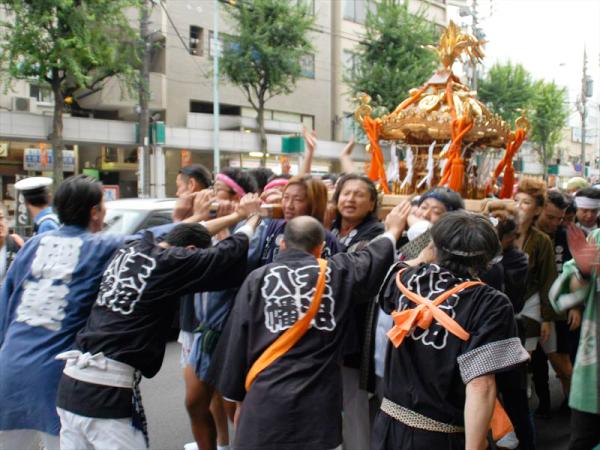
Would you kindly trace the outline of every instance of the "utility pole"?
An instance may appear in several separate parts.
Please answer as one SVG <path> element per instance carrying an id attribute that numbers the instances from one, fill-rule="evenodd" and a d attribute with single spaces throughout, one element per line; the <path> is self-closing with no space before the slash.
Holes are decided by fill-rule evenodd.
<path id="1" fill-rule="evenodd" d="M 140 22 L 141 56 L 142 62 L 140 70 L 139 97 L 139 131 L 138 154 L 138 197 L 145 198 L 150 196 L 150 149 L 148 132 L 150 123 L 149 100 L 150 78 L 150 61 L 151 57 L 150 53 L 149 26 L 149 17 L 151 6 L 150 0 L 143 0 L 140 9 Z"/>
<path id="2" fill-rule="evenodd" d="M 581 154 L 580 158 L 581 166 L 581 176 L 585 178 L 585 169 L 586 151 L 585 147 L 586 143 L 586 129 L 587 107 L 587 96 L 588 92 L 587 85 L 587 59 L 586 50 L 584 46 L 583 67 L 582 81 L 581 94 L 581 99 L 580 104 L 581 106 L 579 110 L 581 118 Z"/>
<path id="3" fill-rule="evenodd" d="M 213 84 L 213 166 L 213 172 L 216 176 L 220 171 L 220 150 L 219 145 L 220 137 L 219 133 L 220 129 L 219 80 L 219 60 L 220 56 L 219 33 L 219 0 L 213 0 Z"/>

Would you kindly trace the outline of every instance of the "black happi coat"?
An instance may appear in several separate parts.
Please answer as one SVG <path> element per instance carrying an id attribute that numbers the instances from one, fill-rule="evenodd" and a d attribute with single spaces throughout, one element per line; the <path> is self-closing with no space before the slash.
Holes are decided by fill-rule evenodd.
<path id="1" fill-rule="evenodd" d="M 217 348 L 209 376 L 224 397 L 243 402 L 236 437 L 235 448 L 241 450 L 275 449 L 296 450 L 333 449 L 341 443 L 341 417 L 342 401 L 340 363 L 344 335 L 351 317 L 353 303 L 367 300 L 375 295 L 394 257 L 394 245 L 386 235 L 372 242 L 363 250 L 350 254 L 336 254 L 328 260 L 327 281 L 320 308 L 311 327 L 293 348 L 258 375 L 249 391 L 245 391 L 245 378 L 252 365 L 267 348 L 307 310 L 312 299 L 318 276 L 318 266 L 314 256 L 297 250 L 284 250 L 273 263 L 252 272 L 241 287 L 228 323 Z"/>
<path id="2" fill-rule="evenodd" d="M 464 421 L 465 385 L 473 379 L 488 374 L 507 370 L 527 360 L 529 356 L 518 339 L 512 306 L 504 294 L 486 285 L 471 287 L 451 297 L 439 307 L 470 333 L 470 339 L 463 341 L 451 334 L 434 319 L 429 329 L 414 328 L 399 347 L 395 348 L 388 342 L 384 383 L 384 397 L 403 407 L 440 422 L 463 427 Z M 464 448 L 464 436 L 459 433 L 450 434 L 420 430 L 405 426 L 380 410 L 373 432 L 373 449 L 386 449 L 409 448 L 413 450 L 430 450 L 434 448 L 455 449 Z M 441 267 L 431 264 L 409 269 L 402 276 L 403 284 L 413 292 L 431 300 L 463 281 Z M 389 274 L 380 292 L 380 305 L 386 313 L 412 308 L 417 306 L 402 295 L 396 285 L 396 274 L 403 265 L 399 264 Z"/>
<path id="3" fill-rule="evenodd" d="M 341 217 L 336 218 L 331 228 L 331 232 L 337 239 L 339 250 L 342 252 L 355 251 L 360 244 L 368 242 L 383 233 L 385 230 L 384 224 L 376 217 L 369 215 L 354 229 L 344 237 L 340 237 L 341 223 Z"/>
<path id="4" fill-rule="evenodd" d="M 179 247 L 164 248 L 155 244 L 153 234 L 147 231 L 142 239 L 124 247 L 117 251 L 103 275 L 98 296 L 85 326 L 77 335 L 76 346 L 81 352 L 102 353 L 109 358 L 132 366 L 148 378 L 153 377 L 162 365 L 168 333 L 179 297 L 183 294 L 201 291 L 219 290 L 241 284 L 245 274 L 248 245 L 248 236 L 239 232 L 208 249 L 192 250 Z M 85 416 L 110 418 L 131 417 L 131 390 L 86 383 L 63 375 L 60 385 L 57 403 L 59 407 Z"/>

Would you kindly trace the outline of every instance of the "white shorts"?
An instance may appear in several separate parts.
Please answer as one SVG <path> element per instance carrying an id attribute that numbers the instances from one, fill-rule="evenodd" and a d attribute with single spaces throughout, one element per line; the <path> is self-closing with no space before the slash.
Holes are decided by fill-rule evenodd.
<path id="1" fill-rule="evenodd" d="M 526 338 L 525 345 L 525 349 L 529 352 L 534 352 L 539 342 L 543 350 L 546 355 L 557 352 L 557 336 L 555 323 L 550 321 L 551 325 L 550 333 L 548 339 L 544 343 L 540 343 L 540 336 Z"/>
<path id="2" fill-rule="evenodd" d="M 104 450 L 108 449 L 131 450 L 147 449 L 146 441 L 142 432 L 131 425 L 131 418 L 115 419 L 105 419 L 85 417 L 62 409 L 56 408 L 61 421 L 60 450 Z"/>
<path id="3" fill-rule="evenodd" d="M 189 359 L 194 341 L 195 334 L 191 332 L 181 330 L 178 337 L 178 341 L 181 345 L 180 364 L 183 369 L 190 364 Z"/>

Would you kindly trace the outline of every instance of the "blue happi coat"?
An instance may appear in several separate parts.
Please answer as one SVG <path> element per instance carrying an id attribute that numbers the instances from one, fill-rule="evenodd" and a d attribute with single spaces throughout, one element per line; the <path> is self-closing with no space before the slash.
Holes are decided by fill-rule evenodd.
<path id="1" fill-rule="evenodd" d="M 27 242 L 11 266 L 0 291 L 0 430 L 31 429 L 55 435 L 59 435 L 60 423 L 55 407 L 57 387 L 65 361 L 54 360 L 56 355 L 71 348 L 76 334 L 85 323 L 97 295 L 102 274 L 113 253 L 126 241 L 135 237 L 94 234 L 77 226 L 64 226 L 59 229 L 35 236 Z M 152 230 L 158 235 L 172 229 L 172 224 Z"/>

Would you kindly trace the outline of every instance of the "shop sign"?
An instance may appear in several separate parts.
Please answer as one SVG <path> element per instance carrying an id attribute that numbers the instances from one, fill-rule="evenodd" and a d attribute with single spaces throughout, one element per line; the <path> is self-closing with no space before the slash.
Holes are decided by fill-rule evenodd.
<path id="1" fill-rule="evenodd" d="M 103 185 L 102 190 L 103 188 L 103 193 L 104 201 L 107 202 L 117 200 L 120 198 L 120 189 L 119 185 Z"/>
<path id="2" fill-rule="evenodd" d="M 29 226 L 29 216 L 24 197 L 21 191 L 17 191 L 17 198 L 15 212 L 15 226 L 20 230 L 24 227 Z M 27 177 L 26 175 L 16 175 L 16 181 L 20 180 Z"/>
<path id="3" fill-rule="evenodd" d="M 191 165 L 193 161 L 192 160 L 192 152 L 188 150 L 181 150 L 181 158 L 180 167 L 185 167 Z"/>
<path id="4" fill-rule="evenodd" d="M 0 142 L 0 157 L 6 158 L 7 156 L 8 158 L 8 143 L 6 142 Z"/>
<path id="5" fill-rule="evenodd" d="M 47 150 L 44 148 L 24 148 L 23 165 L 25 171 L 51 171 L 53 163 L 53 154 L 52 150 Z M 73 150 L 63 150 L 63 172 L 75 172 L 75 154 Z"/>

